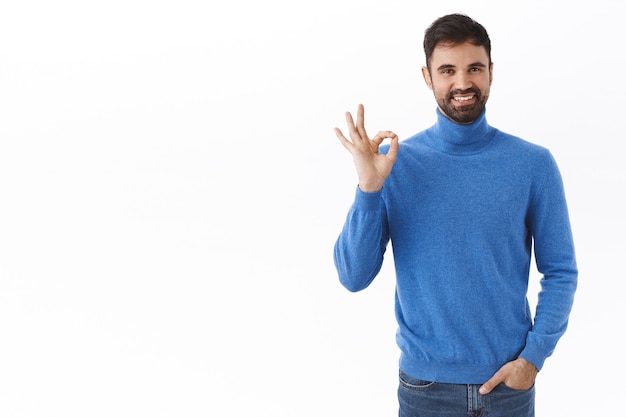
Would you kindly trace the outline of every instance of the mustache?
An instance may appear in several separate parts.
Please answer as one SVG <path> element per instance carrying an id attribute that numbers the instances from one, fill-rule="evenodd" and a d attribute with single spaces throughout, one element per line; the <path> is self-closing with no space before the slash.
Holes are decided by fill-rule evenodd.
<path id="1" fill-rule="evenodd" d="M 448 98 L 451 99 L 456 95 L 459 95 L 473 93 L 476 97 L 480 99 L 481 95 L 480 91 L 474 88 L 470 88 L 465 90 L 456 89 L 458 90 L 453 90 L 449 93 Z"/>

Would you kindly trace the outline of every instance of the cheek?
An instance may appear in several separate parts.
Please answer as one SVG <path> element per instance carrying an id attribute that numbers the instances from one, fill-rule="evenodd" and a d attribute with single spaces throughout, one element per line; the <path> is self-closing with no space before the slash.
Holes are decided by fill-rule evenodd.
<path id="1" fill-rule="evenodd" d="M 448 96 L 449 90 L 446 88 L 439 84 L 434 84 L 432 89 L 434 93 L 435 96 L 439 98 L 444 98 Z"/>
<path id="2" fill-rule="evenodd" d="M 431 83 L 432 87 L 431 89 L 438 95 L 447 95 L 453 88 L 453 83 L 452 83 L 448 80 L 440 78 L 434 78 Z"/>
<path id="3" fill-rule="evenodd" d="M 489 96 L 490 91 L 490 87 L 491 83 L 489 82 L 481 88 L 481 90 L 484 96 Z"/>

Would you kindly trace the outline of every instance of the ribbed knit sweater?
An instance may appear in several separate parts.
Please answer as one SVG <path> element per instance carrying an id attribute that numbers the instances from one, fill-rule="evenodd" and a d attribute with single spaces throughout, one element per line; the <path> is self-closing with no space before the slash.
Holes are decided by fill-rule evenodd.
<path id="1" fill-rule="evenodd" d="M 505 363 L 519 357 L 525 358 L 540 369 L 566 330 L 576 288 L 578 274 L 567 206 L 561 175 L 553 157 L 547 149 L 498 130 L 487 123 L 485 113 L 471 125 L 460 125 L 449 120 L 437 110 L 437 121 L 433 126 L 401 142 L 396 162 L 381 191 L 368 193 L 358 190 L 334 249 L 334 258 L 340 281 L 350 291 L 364 290 L 380 272 L 387 246 L 391 241 L 396 278 L 395 311 L 398 325 L 397 342 L 400 352 L 399 369 L 415 378 L 446 383 L 483 384 Z M 527 298 L 532 250 L 541 276 L 541 289 L 533 318 Z M 380 148 L 384 154 L 388 145 Z"/>

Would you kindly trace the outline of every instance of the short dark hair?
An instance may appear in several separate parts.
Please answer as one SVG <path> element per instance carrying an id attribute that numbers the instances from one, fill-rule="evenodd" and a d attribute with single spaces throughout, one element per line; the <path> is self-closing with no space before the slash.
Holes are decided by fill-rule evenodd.
<path id="1" fill-rule="evenodd" d="M 440 43 L 448 43 L 454 45 L 461 44 L 465 42 L 469 42 L 477 46 L 483 46 L 487 53 L 489 60 L 491 64 L 491 44 L 489 36 L 485 28 L 473 19 L 466 15 L 460 14 L 450 14 L 436 19 L 426 30 L 423 43 L 427 66 L 430 72 L 430 63 L 431 57 L 436 46 Z"/>

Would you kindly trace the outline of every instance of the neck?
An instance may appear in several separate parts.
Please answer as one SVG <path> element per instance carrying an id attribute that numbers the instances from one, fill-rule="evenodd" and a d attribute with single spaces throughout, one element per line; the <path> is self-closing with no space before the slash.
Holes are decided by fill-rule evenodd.
<path id="1" fill-rule="evenodd" d="M 484 110 L 478 118 L 469 124 L 460 124 L 453 121 L 448 118 L 437 108 L 437 123 L 430 129 L 432 133 L 429 141 L 430 146 L 441 151 L 452 154 L 475 153 L 488 144 L 492 136 L 493 128 L 487 124 L 486 117 L 486 110 Z"/>

